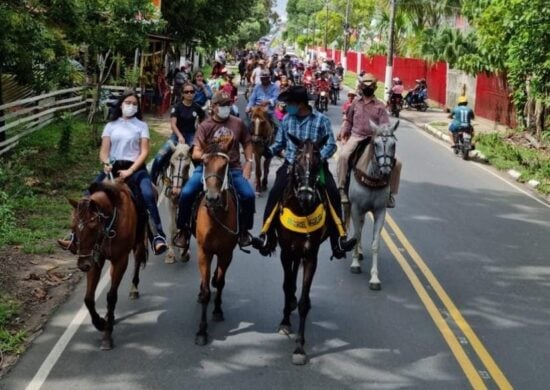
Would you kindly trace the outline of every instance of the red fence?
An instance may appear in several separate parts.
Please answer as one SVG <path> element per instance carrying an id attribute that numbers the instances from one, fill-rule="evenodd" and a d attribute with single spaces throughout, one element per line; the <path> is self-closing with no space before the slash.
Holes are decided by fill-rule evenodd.
<path id="1" fill-rule="evenodd" d="M 474 111 L 478 116 L 493 120 L 511 127 L 516 127 L 515 111 L 510 96 L 511 91 L 504 76 L 498 77 L 494 75 L 487 75 L 483 73 L 477 75 L 476 90 L 476 102 Z"/>
<path id="2" fill-rule="evenodd" d="M 433 100 L 444 106 L 446 103 L 447 77 L 447 64 L 444 62 L 439 62 L 432 65 L 426 65 L 426 77 L 425 77 L 428 87 L 428 97 Z"/>

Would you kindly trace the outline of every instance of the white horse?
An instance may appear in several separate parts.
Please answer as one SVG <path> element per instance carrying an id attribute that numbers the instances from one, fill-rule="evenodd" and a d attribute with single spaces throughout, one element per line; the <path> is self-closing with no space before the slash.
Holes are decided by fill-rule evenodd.
<path id="1" fill-rule="evenodd" d="M 160 195 L 158 199 L 157 205 L 159 209 L 164 202 L 168 211 L 168 225 L 166 231 L 167 237 L 173 237 L 176 231 L 176 224 L 178 201 L 182 189 L 189 177 L 189 172 L 191 161 L 190 145 L 178 143 L 177 145 L 171 144 L 171 148 L 173 152 L 168 165 L 162 173 L 161 184 L 159 184 L 158 191 Z M 181 250 L 172 245 L 172 239 L 168 240 L 169 249 L 165 258 L 165 263 L 171 264 L 175 262 L 179 256 L 183 262 L 189 261 L 189 254 L 183 257 L 181 257 Z"/>
<path id="2" fill-rule="evenodd" d="M 352 168 L 348 196 L 350 202 L 351 216 L 354 228 L 354 235 L 357 240 L 357 244 L 353 252 L 353 260 L 350 269 L 352 273 L 361 273 L 360 263 L 363 259 L 363 253 L 361 243 L 362 231 L 366 213 L 371 212 L 374 218 L 372 248 L 372 257 L 371 278 L 368 285 L 371 290 L 381 290 L 381 283 L 378 276 L 378 257 L 380 237 L 385 220 L 387 203 L 390 191 L 389 185 L 390 177 L 395 161 L 396 140 L 394 133 L 399 125 L 399 121 L 393 126 L 386 124 L 379 126 L 370 121 L 371 126 L 375 131 L 371 142 L 358 157 L 355 164 L 351 160 Z M 346 213 L 346 221 L 349 221 L 349 207 Z"/>

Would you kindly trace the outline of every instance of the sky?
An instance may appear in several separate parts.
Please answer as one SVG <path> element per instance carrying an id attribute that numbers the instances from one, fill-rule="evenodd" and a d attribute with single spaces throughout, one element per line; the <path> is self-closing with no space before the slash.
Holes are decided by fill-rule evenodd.
<path id="1" fill-rule="evenodd" d="M 287 19 L 286 14 L 286 10 L 287 0 L 276 0 L 276 5 L 274 8 L 279 15 L 280 15 L 283 20 L 285 20 Z"/>

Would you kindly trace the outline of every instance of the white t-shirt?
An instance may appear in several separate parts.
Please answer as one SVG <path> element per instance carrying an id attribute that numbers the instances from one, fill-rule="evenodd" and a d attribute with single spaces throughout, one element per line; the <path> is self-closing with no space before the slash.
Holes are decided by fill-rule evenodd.
<path id="1" fill-rule="evenodd" d="M 111 144 L 109 160 L 119 160 L 136 161 L 140 154 L 141 149 L 140 142 L 142 138 L 150 138 L 148 127 L 146 123 L 134 117 L 133 119 L 127 120 L 120 118 L 118 120 L 107 123 L 102 134 L 102 137 L 110 137 Z"/>

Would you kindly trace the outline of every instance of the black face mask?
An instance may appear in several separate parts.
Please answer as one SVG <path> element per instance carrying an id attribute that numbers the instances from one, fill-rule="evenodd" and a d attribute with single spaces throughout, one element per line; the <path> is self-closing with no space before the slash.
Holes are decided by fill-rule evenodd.
<path id="1" fill-rule="evenodd" d="M 370 86 L 367 86 L 362 88 L 362 92 L 364 96 L 369 97 L 373 96 L 374 94 L 375 89 L 374 88 Z"/>

